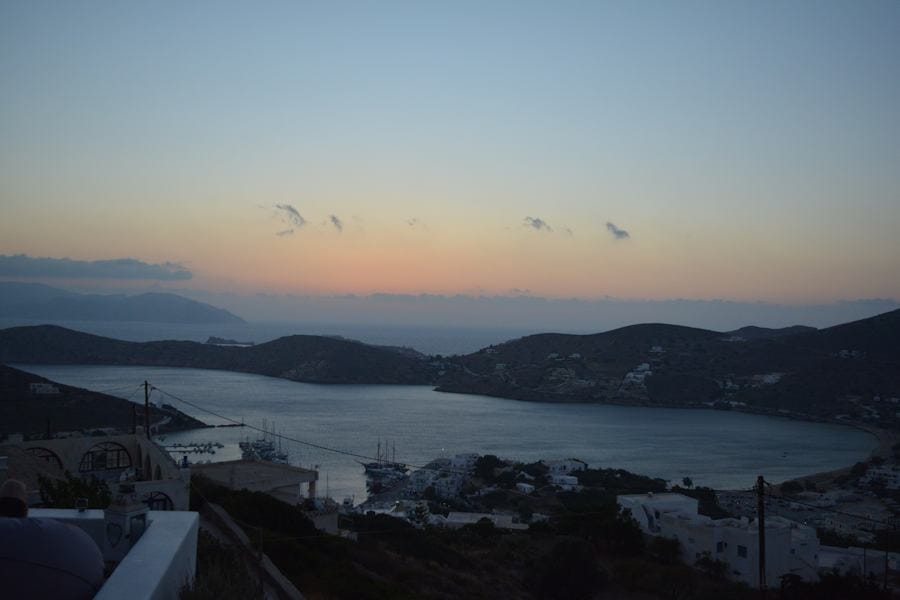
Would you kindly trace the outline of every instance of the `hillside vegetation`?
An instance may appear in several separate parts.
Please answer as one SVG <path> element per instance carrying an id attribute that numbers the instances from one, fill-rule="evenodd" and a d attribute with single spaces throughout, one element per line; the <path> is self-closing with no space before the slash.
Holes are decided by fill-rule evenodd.
<path id="1" fill-rule="evenodd" d="M 874 317 L 821 330 L 799 327 L 781 329 L 745 328 L 726 333 L 665 324 L 641 324 L 593 335 L 541 334 L 514 340 L 462 356 L 427 358 L 410 350 L 376 346 L 334 337 L 295 335 L 250 347 L 230 347 L 182 341 L 124 342 L 52 326 L 10 328 L 0 331 L 0 362 L 131 365 L 209 368 L 262 374 L 313 383 L 434 384 L 439 391 L 483 394 L 522 400 L 552 402 L 598 402 L 670 407 L 707 406 L 830 419 L 840 418 L 894 427 L 900 407 L 900 310 Z"/>
<path id="2" fill-rule="evenodd" d="M 431 380 L 425 361 L 408 353 L 325 336 L 294 335 L 249 347 L 223 346 L 186 341 L 126 342 L 79 332 L 60 327 L 46 326 L 18 327 L 0 330 L 0 363 L 138 365 L 219 369 L 252 373 L 314 383 L 363 383 L 422 384 Z"/>
<path id="3" fill-rule="evenodd" d="M 13 433 L 23 433 L 26 438 L 56 432 L 79 431 L 91 432 L 110 428 L 122 431 L 130 431 L 133 421 L 134 409 L 137 409 L 137 423 L 143 425 L 144 408 L 143 404 L 138 405 L 122 398 L 56 383 L 36 375 L 0 364 L 0 437 Z M 204 427 L 205 424 L 171 407 L 151 407 L 150 419 L 152 424 L 160 424 L 159 433 Z M 50 394 L 34 394 L 30 385 L 35 383 L 52 384 L 59 392 Z"/>
<path id="4" fill-rule="evenodd" d="M 563 402 L 608 402 L 663 406 L 711 406 L 788 411 L 823 417 L 843 414 L 864 419 L 867 411 L 862 406 L 897 403 L 891 399 L 900 399 L 900 310 L 823 330 L 792 328 L 781 330 L 750 328 L 724 333 L 671 325 L 643 324 L 594 335 L 545 334 L 524 337 L 446 362 L 439 390 L 476 393 L 528 400 Z M 893 419 L 895 410 L 884 406 L 881 417 Z"/>

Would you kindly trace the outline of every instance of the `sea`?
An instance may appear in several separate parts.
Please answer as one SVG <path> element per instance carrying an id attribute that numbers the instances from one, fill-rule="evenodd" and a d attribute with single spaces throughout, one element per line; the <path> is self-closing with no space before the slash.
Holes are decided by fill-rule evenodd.
<path id="1" fill-rule="evenodd" d="M 725 411 L 525 402 L 474 395 L 440 393 L 427 386 L 366 385 L 314 385 L 249 374 L 197 369 L 119 366 L 13 365 L 55 381 L 142 401 L 141 383 L 146 380 L 158 389 L 151 394 L 152 403 L 168 403 L 212 426 L 237 422 L 278 433 L 291 463 L 320 471 L 318 491 L 340 500 L 351 497 L 356 504 L 365 499 L 365 479 L 359 456 L 374 457 L 378 448 L 388 448 L 392 457 L 411 465 L 424 465 L 436 458 L 463 453 L 491 454 L 527 462 L 543 459 L 580 458 L 596 468 L 618 468 L 675 482 L 689 476 L 695 484 L 722 489 L 749 489 L 760 474 L 773 483 L 850 465 L 865 458 L 877 443 L 872 435 L 849 427 Z M 190 461 L 227 460 L 240 458 L 239 442 L 263 435 L 248 426 L 184 431 L 157 439 L 164 446 L 194 442 L 218 442 L 224 445 L 213 454 L 191 454 Z"/>

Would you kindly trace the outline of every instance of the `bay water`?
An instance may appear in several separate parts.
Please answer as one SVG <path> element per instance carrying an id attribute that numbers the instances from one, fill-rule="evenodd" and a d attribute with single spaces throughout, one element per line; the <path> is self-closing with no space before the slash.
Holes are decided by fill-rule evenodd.
<path id="1" fill-rule="evenodd" d="M 396 460 L 417 465 L 459 453 L 491 454 L 527 462 L 543 459 L 580 458 L 594 467 L 617 468 L 678 482 L 689 476 L 695 484 L 724 489 L 749 489 L 760 474 L 772 483 L 847 466 L 864 459 L 877 443 L 871 434 L 848 427 L 725 411 L 525 402 L 474 395 L 440 393 L 427 386 L 363 385 L 314 385 L 249 374 L 199 369 L 117 366 L 13 365 L 58 382 L 142 401 L 144 395 L 139 386 L 144 380 L 197 406 L 191 406 L 155 391 L 150 401 L 169 404 L 213 426 L 227 422 L 201 409 L 258 427 L 263 425 L 297 441 L 281 442 L 292 464 L 320 470 L 319 490 L 338 499 L 353 495 L 357 503 L 365 499 L 364 471 L 357 458 L 300 444 L 304 442 L 373 457 L 379 444 L 396 450 Z M 200 429 L 166 435 L 161 444 L 216 441 L 226 445 L 214 455 L 190 455 L 191 460 L 227 460 L 240 458 L 239 441 L 261 435 L 246 427 Z"/>

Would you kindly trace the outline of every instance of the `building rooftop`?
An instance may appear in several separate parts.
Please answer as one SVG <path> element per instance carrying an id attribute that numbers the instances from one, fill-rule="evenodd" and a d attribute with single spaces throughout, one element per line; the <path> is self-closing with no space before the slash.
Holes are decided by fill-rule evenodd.
<path id="1" fill-rule="evenodd" d="M 183 587 L 192 582 L 196 572 L 197 536 L 199 524 L 199 513 L 183 511 L 148 511 L 147 516 L 148 524 L 142 535 L 118 563 L 112 573 L 95 596 L 95 600 L 142 600 L 177 599 Z M 109 560 L 110 546 L 106 538 L 108 534 L 107 522 L 104 510 L 44 509 L 31 509 L 28 517 L 41 518 L 50 518 L 79 527 L 93 539 L 104 555 L 104 559 Z"/>

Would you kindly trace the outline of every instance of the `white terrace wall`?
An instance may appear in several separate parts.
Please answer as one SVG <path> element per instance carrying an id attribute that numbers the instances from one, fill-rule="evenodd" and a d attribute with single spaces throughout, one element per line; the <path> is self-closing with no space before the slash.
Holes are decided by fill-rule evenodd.
<path id="1" fill-rule="evenodd" d="M 152 508 L 182 510 L 188 510 L 190 470 L 180 468 L 174 460 L 151 440 L 140 434 L 124 434 L 112 436 L 79 437 L 21 442 L 22 448 L 76 476 L 91 476 L 115 484 L 124 472 L 133 468 L 137 474 L 135 488 L 142 500 L 154 502 Z"/>

